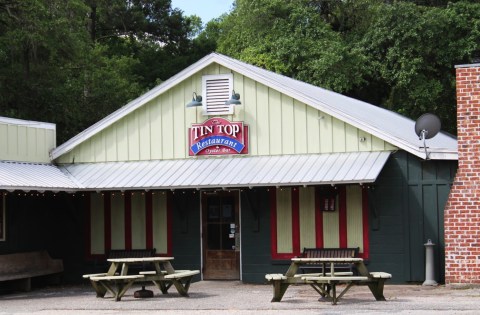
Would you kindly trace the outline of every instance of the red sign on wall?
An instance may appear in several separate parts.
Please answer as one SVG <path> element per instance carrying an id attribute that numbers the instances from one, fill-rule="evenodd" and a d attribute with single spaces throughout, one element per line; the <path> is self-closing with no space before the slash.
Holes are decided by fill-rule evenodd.
<path id="1" fill-rule="evenodd" d="M 248 154 L 248 126 L 243 124 L 243 122 L 231 122 L 225 118 L 215 117 L 209 119 L 201 124 L 192 124 L 192 126 L 189 130 L 189 156 L 204 155 L 218 155 L 241 154 Z"/>

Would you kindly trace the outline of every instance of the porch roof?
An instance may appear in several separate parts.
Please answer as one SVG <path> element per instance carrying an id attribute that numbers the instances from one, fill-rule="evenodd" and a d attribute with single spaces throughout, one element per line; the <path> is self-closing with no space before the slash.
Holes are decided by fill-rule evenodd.
<path id="1" fill-rule="evenodd" d="M 50 164 L 27 163 L 8 161 L 0 161 L 0 189 L 10 191 L 19 190 L 30 191 L 28 190 L 47 191 L 73 191 L 77 190 L 81 187 L 71 178 L 64 174 L 57 166 Z"/>
<path id="2" fill-rule="evenodd" d="M 182 189 L 224 187 L 284 186 L 330 184 L 365 183 L 374 182 L 388 159 L 391 151 L 363 152 L 272 156 L 257 156 L 192 158 L 177 160 L 167 160 L 73 164 L 58 167 L 81 186 L 82 190 L 124 190 L 147 189 Z"/>

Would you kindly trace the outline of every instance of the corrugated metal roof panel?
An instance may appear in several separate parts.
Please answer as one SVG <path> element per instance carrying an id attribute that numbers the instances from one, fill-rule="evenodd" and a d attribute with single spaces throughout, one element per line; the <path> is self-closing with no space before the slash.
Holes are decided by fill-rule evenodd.
<path id="1" fill-rule="evenodd" d="M 38 164 L 0 161 L 0 189 L 9 190 L 29 190 L 68 191 L 84 188 L 76 184 L 75 181 L 70 178 L 54 165 L 48 164 Z"/>
<path id="2" fill-rule="evenodd" d="M 164 189 L 226 187 L 273 186 L 356 183 L 363 183 L 374 182 L 390 155 L 389 151 L 382 152 L 360 152 L 313 155 L 297 155 L 275 156 L 203 158 L 191 159 L 100 163 L 65 165 L 59 168 L 79 182 L 84 189 L 95 190 L 154 189 Z"/>

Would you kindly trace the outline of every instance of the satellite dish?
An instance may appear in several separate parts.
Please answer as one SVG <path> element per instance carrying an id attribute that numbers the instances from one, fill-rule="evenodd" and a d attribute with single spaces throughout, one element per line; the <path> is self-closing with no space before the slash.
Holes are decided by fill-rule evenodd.
<path id="1" fill-rule="evenodd" d="M 432 138 L 437 135 L 441 128 L 441 122 L 439 118 L 434 114 L 426 113 L 418 118 L 415 124 L 415 131 L 420 140 L 424 139 L 428 139 Z"/>
<path id="2" fill-rule="evenodd" d="M 437 135 L 441 128 L 441 122 L 439 118 L 433 114 L 427 113 L 420 116 L 417 120 L 415 124 L 415 132 L 419 138 L 419 140 L 423 140 L 423 147 L 425 151 L 427 161 L 429 159 L 429 155 L 427 151 L 426 139 L 431 139 Z"/>

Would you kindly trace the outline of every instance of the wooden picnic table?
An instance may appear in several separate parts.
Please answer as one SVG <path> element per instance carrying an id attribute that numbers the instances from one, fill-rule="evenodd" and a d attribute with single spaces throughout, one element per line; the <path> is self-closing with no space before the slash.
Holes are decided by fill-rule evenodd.
<path id="1" fill-rule="evenodd" d="M 290 266 L 285 274 L 268 274 L 264 277 L 273 284 L 274 289 L 272 302 L 280 302 L 290 284 L 308 284 L 318 292 L 323 297 L 327 297 L 332 299 L 332 304 L 337 304 L 338 300 L 354 285 L 367 285 L 377 301 L 386 301 L 383 292 L 384 284 L 387 279 L 391 278 L 390 274 L 383 272 L 369 272 L 362 258 L 292 258 Z M 298 274 L 300 266 L 312 263 L 319 264 L 323 264 L 322 273 Z M 355 276 L 352 272 L 334 272 L 334 265 L 337 263 L 350 263 L 354 265 L 357 273 Z M 337 296 L 336 289 L 336 284 L 347 284 L 341 293 Z M 326 272 L 326 265 L 330 265 L 330 272 Z"/>
<path id="2" fill-rule="evenodd" d="M 142 258 L 120 258 L 108 259 L 110 266 L 106 273 L 84 275 L 83 277 L 89 279 L 98 297 L 104 297 L 107 291 L 111 292 L 114 296 L 116 301 L 120 301 L 130 286 L 135 282 L 139 282 L 152 281 L 160 290 L 163 294 L 167 294 L 169 288 L 173 285 L 181 296 L 188 296 L 188 290 L 193 276 L 199 274 L 199 270 L 175 270 L 171 263 L 174 257 L 144 257 Z M 142 271 L 138 274 L 128 275 L 129 266 L 135 264 L 152 264 L 153 270 L 149 271 Z"/>

